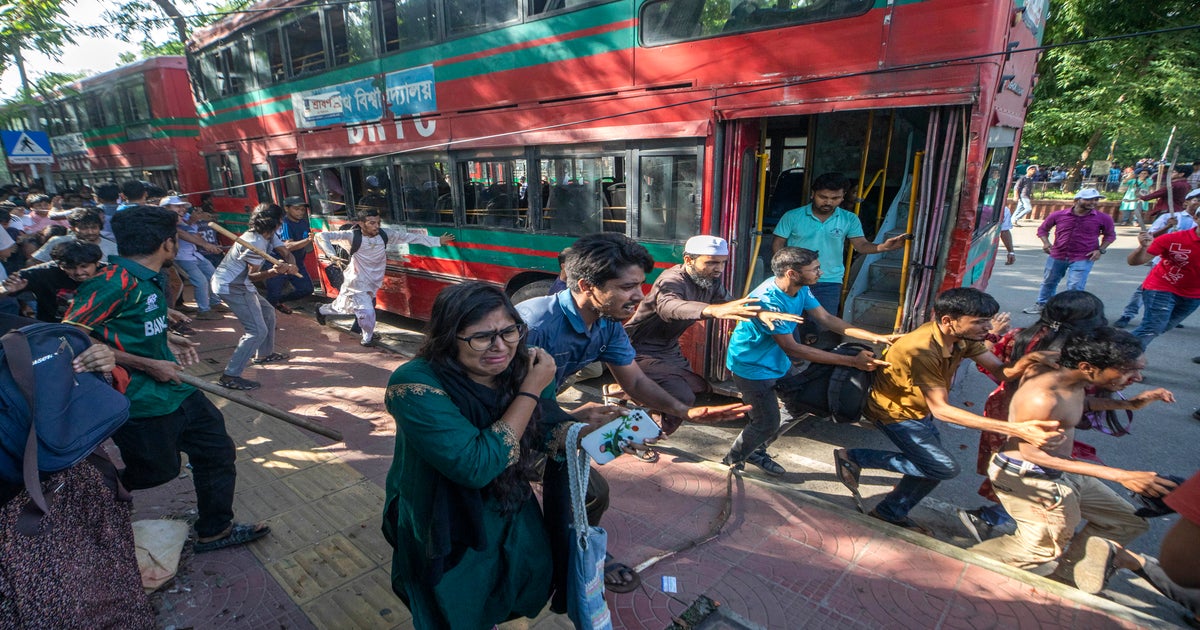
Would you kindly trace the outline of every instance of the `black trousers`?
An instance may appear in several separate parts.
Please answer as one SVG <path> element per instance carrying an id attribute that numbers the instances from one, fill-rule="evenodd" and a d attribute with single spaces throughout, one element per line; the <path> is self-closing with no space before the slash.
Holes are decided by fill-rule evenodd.
<path id="1" fill-rule="evenodd" d="M 234 443 L 226 431 L 223 415 L 202 392 L 196 391 L 186 398 L 174 412 L 160 416 L 131 419 L 112 437 L 120 450 L 126 466 L 121 478 L 127 489 L 136 490 L 159 486 L 178 477 L 181 464 L 180 452 L 186 453 L 191 464 L 199 518 L 195 526 L 198 537 L 210 537 L 220 534 L 232 521 L 236 475 Z"/>

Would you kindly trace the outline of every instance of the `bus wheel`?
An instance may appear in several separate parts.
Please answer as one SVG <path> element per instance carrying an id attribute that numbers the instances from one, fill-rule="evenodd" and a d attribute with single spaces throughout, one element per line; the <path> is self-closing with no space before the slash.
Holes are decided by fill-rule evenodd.
<path id="1" fill-rule="evenodd" d="M 511 300 L 514 305 L 533 298 L 548 295 L 554 281 L 550 279 L 543 279 L 531 282 L 522 286 L 511 295 Z"/>

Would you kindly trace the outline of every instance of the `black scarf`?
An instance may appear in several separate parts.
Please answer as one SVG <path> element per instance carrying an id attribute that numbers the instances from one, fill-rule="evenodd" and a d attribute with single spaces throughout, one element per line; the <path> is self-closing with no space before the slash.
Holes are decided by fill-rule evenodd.
<path id="1" fill-rule="evenodd" d="M 487 542 L 482 526 L 484 490 L 463 487 L 438 474 L 433 494 L 427 553 L 427 578 L 430 584 L 438 584 L 445 573 L 455 567 L 468 549 L 482 550 Z M 500 392 L 472 381 L 460 370 L 430 362 L 430 366 L 444 390 L 465 418 L 480 430 L 485 430 L 500 418 L 512 396 L 502 396 Z"/>

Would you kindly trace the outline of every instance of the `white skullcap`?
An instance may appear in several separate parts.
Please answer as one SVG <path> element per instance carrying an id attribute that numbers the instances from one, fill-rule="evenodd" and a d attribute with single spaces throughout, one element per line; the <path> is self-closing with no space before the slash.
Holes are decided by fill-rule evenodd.
<path id="1" fill-rule="evenodd" d="M 1191 191 L 1185 196 L 1185 200 L 1191 199 L 1193 198 L 1200 197 L 1200 188 L 1196 188 Z"/>
<path id="2" fill-rule="evenodd" d="M 720 237 L 704 235 L 691 237 L 685 244 L 684 251 L 685 255 L 704 256 L 725 256 L 729 255 L 729 248 L 727 242 Z"/>
<path id="3" fill-rule="evenodd" d="M 1104 196 L 1094 188 L 1084 188 L 1079 191 L 1075 197 L 1075 199 L 1081 199 L 1085 200 L 1100 199 Z"/>

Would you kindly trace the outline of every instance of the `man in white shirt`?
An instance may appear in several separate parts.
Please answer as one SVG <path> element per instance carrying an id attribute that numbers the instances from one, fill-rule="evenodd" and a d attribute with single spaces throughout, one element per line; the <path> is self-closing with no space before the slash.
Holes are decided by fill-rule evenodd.
<path id="1" fill-rule="evenodd" d="M 383 230 L 378 210 L 369 208 L 360 211 L 359 229 L 316 233 L 316 244 L 327 256 L 336 257 L 333 247 L 338 246 L 351 253 L 350 262 L 344 273 L 344 280 L 337 297 L 331 304 L 321 305 L 316 312 L 317 322 L 324 326 L 328 315 L 354 315 L 361 330 L 361 345 L 368 346 L 374 342 L 375 316 L 375 295 L 382 285 L 385 275 L 387 263 L 386 249 L 389 243 L 414 243 L 431 247 L 451 245 L 455 237 L 448 233 L 438 237 L 410 233 L 394 229 Z M 357 231 L 359 243 L 357 249 L 353 246 Z"/>
<path id="2" fill-rule="evenodd" d="M 50 262 L 52 258 L 51 253 L 56 246 L 62 243 L 72 242 L 77 240 L 97 245 L 101 250 L 103 256 L 101 262 L 106 262 L 109 255 L 118 255 L 116 243 L 102 236 L 103 214 L 99 209 L 81 207 L 71 211 L 67 220 L 71 233 L 49 239 L 42 247 L 33 253 L 31 257 L 41 263 Z"/>

